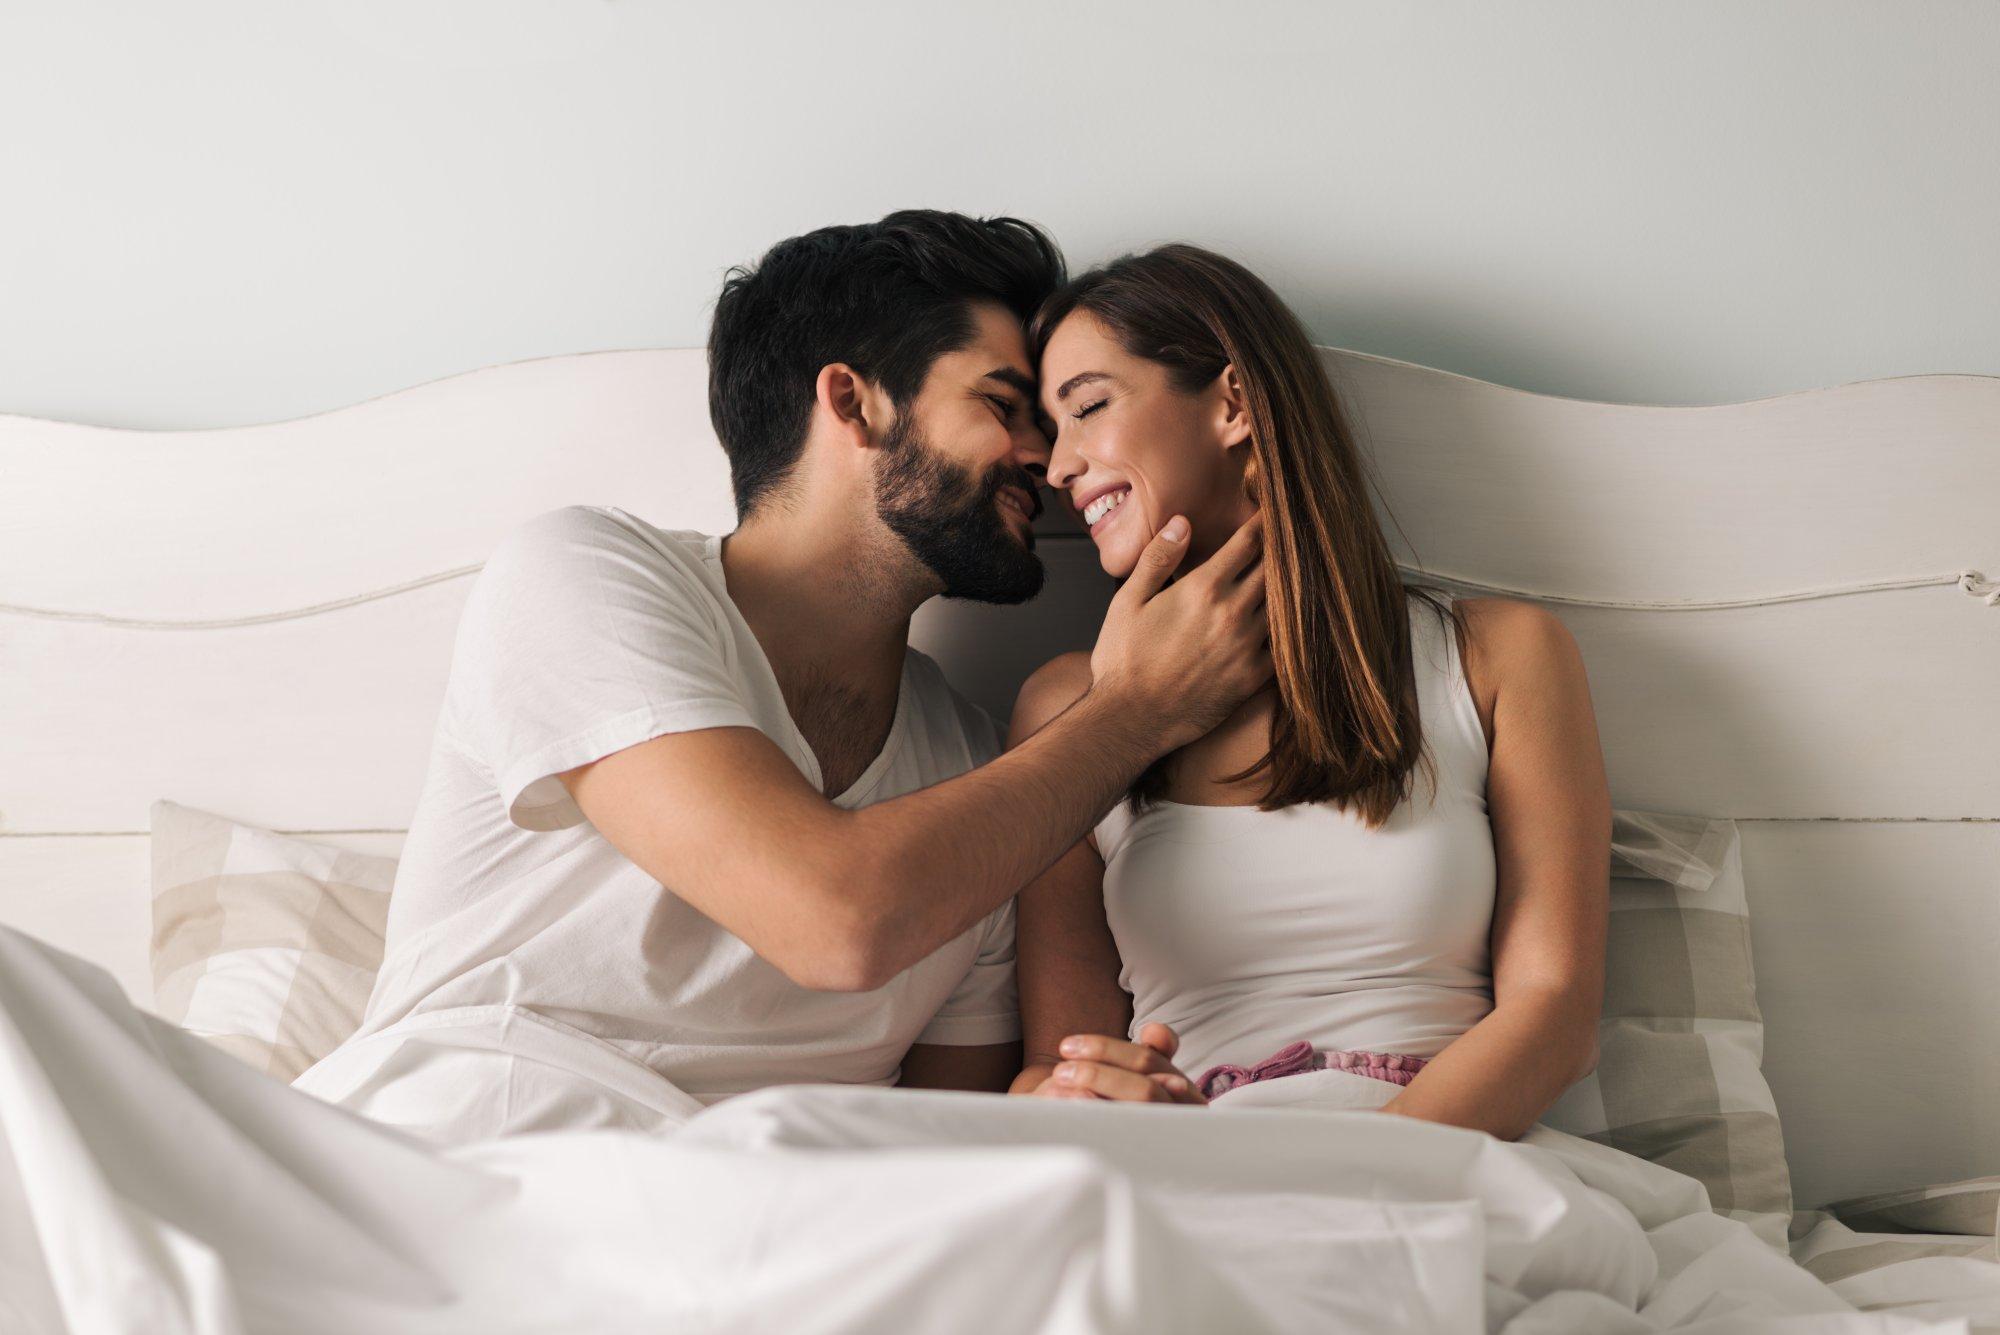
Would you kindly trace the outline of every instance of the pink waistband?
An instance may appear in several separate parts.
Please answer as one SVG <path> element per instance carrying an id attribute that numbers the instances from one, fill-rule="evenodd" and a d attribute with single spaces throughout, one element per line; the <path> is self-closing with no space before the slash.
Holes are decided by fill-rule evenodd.
<path id="1" fill-rule="evenodd" d="M 1294 1042 L 1250 1067 L 1228 1064 L 1211 1067 L 1195 1081 L 1205 1098 L 1213 1099 L 1237 1086 L 1317 1070 L 1342 1070 L 1407 1086 L 1428 1063 L 1428 1059 L 1409 1055 L 1351 1050 L 1320 1051 L 1304 1040 Z"/>

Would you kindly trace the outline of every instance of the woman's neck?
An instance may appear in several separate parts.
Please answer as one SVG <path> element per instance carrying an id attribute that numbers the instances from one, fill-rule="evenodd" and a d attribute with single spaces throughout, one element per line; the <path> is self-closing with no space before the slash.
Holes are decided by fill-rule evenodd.
<path id="1" fill-rule="evenodd" d="M 1212 505 L 1202 513 L 1189 515 L 1193 535 L 1188 557 L 1183 561 L 1182 570 L 1191 570 L 1218 551 L 1256 511 L 1258 507 L 1245 496 L 1241 484 L 1217 489 L 1217 496 Z"/>

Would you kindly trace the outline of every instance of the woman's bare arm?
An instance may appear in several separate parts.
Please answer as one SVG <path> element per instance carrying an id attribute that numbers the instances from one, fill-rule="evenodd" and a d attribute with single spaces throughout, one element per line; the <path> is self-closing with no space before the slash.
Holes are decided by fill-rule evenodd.
<path id="1" fill-rule="evenodd" d="M 1071 1034 L 1125 1035 L 1131 1019 L 1130 998 L 1119 984 L 1120 960 L 1104 914 L 1102 891 L 1104 866 L 1090 837 L 1085 836 L 1017 896 L 1017 974 L 1023 1025 L 1024 1067 L 1009 1092 L 1034 1093 L 1044 1084 L 1061 1058 L 1057 1046 Z M 1073 703 L 1090 684 L 1089 656 L 1079 653 L 1052 660 L 1024 683 L 1010 725 L 1008 748 L 1018 746 Z"/>
<path id="2" fill-rule="evenodd" d="M 1559 620 L 1539 606 L 1505 600 L 1469 600 L 1468 677 L 1493 695 L 1488 801 L 1497 865 L 1496 900 L 1491 935 L 1495 1009 L 1434 1059 L 1382 1110 L 1486 1131 L 1514 1140 L 1534 1124 L 1570 1085 L 1594 1068 L 1604 980 L 1611 802 L 1584 666 L 1574 640 Z"/>

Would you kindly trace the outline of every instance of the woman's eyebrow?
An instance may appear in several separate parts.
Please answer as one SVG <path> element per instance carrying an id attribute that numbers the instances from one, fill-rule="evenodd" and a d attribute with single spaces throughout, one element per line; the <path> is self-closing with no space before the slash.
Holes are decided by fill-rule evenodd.
<path id="1" fill-rule="evenodd" d="M 1055 401 L 1061 402 L 1080 385 L 1096 381 L 1108 380 L 1112 378 L 1108 373 L 1093 371 L 1086 371 L 1070 377 L 1056 390 Z"/>

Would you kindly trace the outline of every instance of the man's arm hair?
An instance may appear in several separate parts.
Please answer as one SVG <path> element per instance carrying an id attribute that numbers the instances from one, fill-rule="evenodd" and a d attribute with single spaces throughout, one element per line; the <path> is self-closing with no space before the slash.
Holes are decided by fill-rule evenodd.
<path id="1" fill-rule="evenodd" d="M 801 986 L 823 990 L 873 990 L 982 919 L 1052 863 L 1093 825 L 1154 757 L 1158 749 L 1152 724 L 1088 692 L 1028 743 L 960 777 L 858 810 L 841 809 L 815 790 L 772 740 L 754 728 L 714 728 L 657 737 L 560 775 L 592 826 L 640 868 L 746 943 Z"/>

